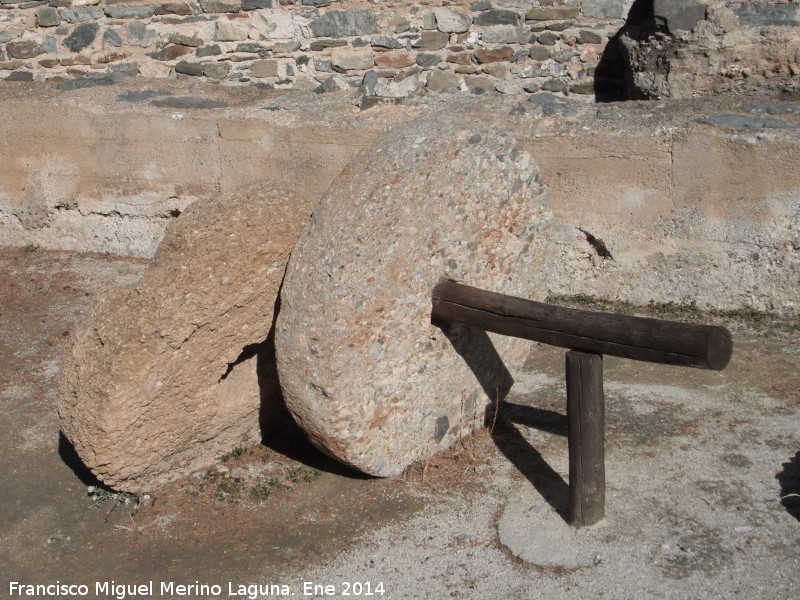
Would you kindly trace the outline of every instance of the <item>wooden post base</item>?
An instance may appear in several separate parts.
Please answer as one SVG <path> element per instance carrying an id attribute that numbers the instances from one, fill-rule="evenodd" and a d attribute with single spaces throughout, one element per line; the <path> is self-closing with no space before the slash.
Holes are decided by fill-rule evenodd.
<path id="1" fill-rule="evenodd" d="M 604 426 L 605 420 L 603 382 L 603 357 L 599 354 L 571 351 L 566 354 L 566 371 L 569 465 L 569 499 L 568 522 L 572 527 L 592 526 L 604 518 L 605 491 L 604 440 Z"/>

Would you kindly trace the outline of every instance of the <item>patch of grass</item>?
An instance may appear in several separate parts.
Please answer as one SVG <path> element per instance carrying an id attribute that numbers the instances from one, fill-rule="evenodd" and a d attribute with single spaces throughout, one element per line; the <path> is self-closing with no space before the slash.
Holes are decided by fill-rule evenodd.
<path id="1" fill-rule="evenodd" d="M 321 472 L 317 469 L 311 469 L 304 466 L 301 466 L 289 471 L 286 476 L 288 479 L 294 483 L 298 483 L 302 481 L 309 483 L 315 480 L 321 476 Z"/>
<path id="2" fill-rule="evenodd" d="M 219 501 L 232 504 L 236 504 L 240 501 L 242 489 L 240 483 L 232 479 L 223 479 L 217 486 L 214 492 L 214 498 Z"/>
<path id="3" fill-rule="evenodd" d="M 268 500 L 272 492 L 266 485 L 259 484 L 250 489 L 249 494 L 251 498 L 260 502 L 264 502 Z"/>
<path id="4" fill-rule="evenodd" d="M 238 447 L 234 447 L 232 451 L 221 456 L 220 459 L 223 462 L 227 462 L 238 458 L 244 454 L 245 452 L 244 448 L 236 446 Z"/>
<path id="5" fill-rule="evenodd" d="M 87 490 L 89 497 L 97 504 L 111 502 L 125 506 L 135 505 L 138 501 L 135 495 L 122 492 L 116 492 L 110 489 L 98 486 L 89 486 Z"/>
<path id="6" fill-rule="evenodd" d="M 87 491 L 89 496 L 93 501 L 95 507 L 102 508 L 109 507 L 105 516 L 105 522 L 107 522 L 116 509 L 121 506 L 125 508 L 129 518 L 133 521 L 133 517 L 136 513 L 139 507 L 139 498 L 134 495 L 122 492 L 118 492 L 102 486 L 88 486 Z M 133 524 L 135 529 L 135 522 Z"/>

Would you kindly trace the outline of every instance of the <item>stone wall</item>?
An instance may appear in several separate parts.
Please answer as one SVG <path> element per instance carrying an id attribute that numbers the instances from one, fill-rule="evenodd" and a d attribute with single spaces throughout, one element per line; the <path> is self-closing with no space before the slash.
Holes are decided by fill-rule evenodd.
<path id="1" fill-rule="evenodd" d="M 365 96 L 401 98 L 423 90 L 480 90 L 514 94 L 542 90 L 592 96 L 599 70 L 602 96 L 615 99 L 625 87 L 625 68 L 662 71 L 665 64 L 694 73 L 698 57 L 681 49 L 692 43 L 699 48 L 697 55 L 711 53 L 700 76 L 713 79 L 782 78 L 797 71 L 798 0 L 753 2 L 629 0 L 424 0 L 417 4 L 405 1 L 321 0 L 180 0 L 161 2 L 107 0 L 0 0 L 0 79 L 22 81 L 63 80 L 92 77 L 113 81 L 130 76 L 157 78 L 193 78 L 266 88 L 316 89 L 320 92 L 361 85 Z M 651 65 L 652 50 L 636 52 L 629 43 L 620 54 L 620 34 L 642 45 L 656 35 L 670 55 Z M 736 58 L 739 46 L 749 49 Z M 775 73 L 774 60 L 783 63 Z M 649 26 L 642 24 L 642 12 Z"/>

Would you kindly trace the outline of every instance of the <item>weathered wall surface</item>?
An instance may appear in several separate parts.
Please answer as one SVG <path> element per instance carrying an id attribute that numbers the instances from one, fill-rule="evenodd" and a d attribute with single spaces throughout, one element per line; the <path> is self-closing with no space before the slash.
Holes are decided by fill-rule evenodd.
<path id="1" fill-rule="evenodd" d="M 550 188 L 553 214 L 568 226 L 554 238 L 567 250 L 547 282 L 552 294 L 589 294 L 604 298 L 617 298 L 639 304 L 670 301 L 726 309 L 755 308 L 791 316 L 800 312 L 796 297 L 800 268 L 800 102 L 747 102 L 734 96 L 726 99 L 661 102 L 634 102 L 588 109 L 591 118 L 555 116 L 539 120 L 524 142 L 540 166 L 543 180 Z M 587 232 L 603 242 L 612 257 L 604 257 L 591 245 Z"/>
<path id="2" fill-rule="evenodd" d="M 318 198 L 353 155 L 395 119 L 404 118 L 402 109 L 389 119 L 356 118 L 357 109 L 339 101 L 332 104 L 316 96 L 297 102 L 279 95 L 270 97 L 257 90 L 191 87 L 180 82 L 166 82 L 160 88 L 153 82 L 145 88 L 103 87 L 64 92 L 37 83 L 0 99 L 0 164 L 4 165 L 0 185 L 0 244 L 18 246 L 34 243 L 45 248 L 103 252 L 144 257 L 153 257 L 167 223 L 196 199 L 213 197 L 261 180 L 285 184 Z M 308 99 L 315 103 L 310 112 Z"/>
<path id="3" fill-rule="evenodd" d="M 734 81 L 752 85 L 753 79 L 774 82 L 798 71 L 798 0 L 635 0 L 469 0 L 414 3 L 405 1 L 367 2 L 360 0 L 212 0 L 161 2 L 113 0 L 2 0 L 0 7 L 0 78 L 19 81 L 68 80 L 90 76 L 116 80 L 131 76 L 198 79 L 267 88 L 334 90 L 364 82 L 366 96 L 401 98 L 423 91 L 480 90 L 517 94 L 542 90 L 613 98 L 621 93 L 683 96 Z"/>

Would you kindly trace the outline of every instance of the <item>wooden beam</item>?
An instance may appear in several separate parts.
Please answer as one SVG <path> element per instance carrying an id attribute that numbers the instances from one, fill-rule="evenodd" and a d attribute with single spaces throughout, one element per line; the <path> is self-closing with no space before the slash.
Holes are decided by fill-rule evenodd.
<path id="1" fill-rule="evenodd" d="M 601 355 L 574 351 L 566 353 L 566 374 L 569 462 L 569 498 L 568 523 L 578 528 L 595 524 L 604 518 L 605 494 L 604 435 L 603 359 Z"/>
<path id="2" fill-rule="evenodd" d="M 612 355 L 636 360 L 716 370 L 721 370 L 728 364 L 732 351 L 732 337 L 725 327 L 682 323 L 646 318 L 565 308 L 482 290 L 444 280 L 436 286 L 432 295 L 432 323 L 453 322 L 483 329 L 492 332 L 591 353 Z"/>

